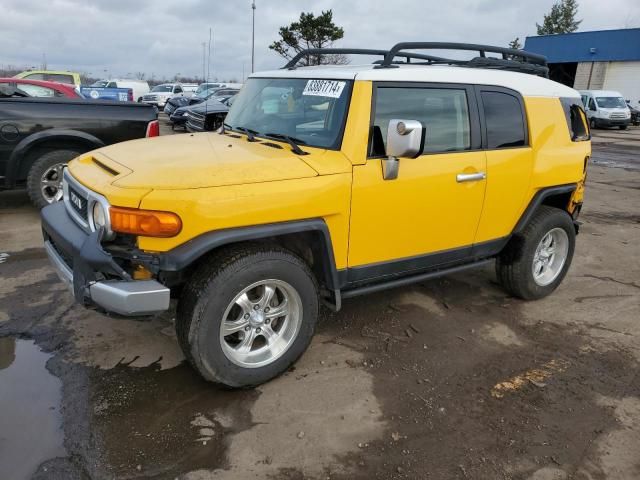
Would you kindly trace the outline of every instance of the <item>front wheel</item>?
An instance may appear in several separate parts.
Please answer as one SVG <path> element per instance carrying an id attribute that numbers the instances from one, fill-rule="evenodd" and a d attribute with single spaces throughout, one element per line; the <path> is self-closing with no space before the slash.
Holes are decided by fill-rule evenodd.
<path id="1" fill-rule="evenodd" d="M 65 166 L 68 162 L 79 155 L 79 152 L 72 150 L 54 150 L 46 153 L 36 160 L 30 169 L 27 179 L 27 186 L 28 194 L 34 206 L 40 209 L 47 205 L 60 201 L 63 197 L 62 182 L 62 173 Z"/>
<path id="2" fill-rule="evenodd" d="M 294 254 L 279 247 L 252 246 L 222 251 L 195 273 L 185 287 L 178 306 L 176 325 L 177 336 L 184 353 L 196 370 L 207 380 L 233 387 L 248 387 L 263 383 L 285 372 L 307 348 L 314 333 L 318 315 L 318 291 L 315 279 L 308 266 Z"/>
<path id="3" fill-rule="evenodd" d="M 592 118 L 591 120 L 590 118 L 589 124 L 591 129 L 595 129 L 597 128 L 597 124 L 594 118 Z"/>
<path id="4" fill-rule="evenodd" d="M 568 213 L 562 210 L 542 205 L 522 232 L 513 238 L 505 250 L 499 256 L 496 263 L 496 271 L 499 281 L 508 292 L 515 296 L 528 300 L 538 299 L 548 295 L 556 289 L 566 275 L 571 263 L 575 247 L 575 229 L 571 218 Z"/>
<path id="5" fill-rule="evenodd" d="M 622 125 L 618 127 L 620 128 L 618 129 L 623 130 L 627 130 L 628 126 L 626 125 Z"/>

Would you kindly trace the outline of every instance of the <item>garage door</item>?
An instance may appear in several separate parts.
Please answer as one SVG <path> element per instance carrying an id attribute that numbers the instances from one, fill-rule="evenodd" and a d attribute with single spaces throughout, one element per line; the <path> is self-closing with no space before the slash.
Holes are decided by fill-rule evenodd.
<path id="1" fill-rule="evenodd" d="M 630 99 L 633 106 L 638 106 L 640 99 L 640 62 L 613 62 L 608 65 L 603 89 L 608 90 L 613 90 L 622 93 L 625 99 Z"/>

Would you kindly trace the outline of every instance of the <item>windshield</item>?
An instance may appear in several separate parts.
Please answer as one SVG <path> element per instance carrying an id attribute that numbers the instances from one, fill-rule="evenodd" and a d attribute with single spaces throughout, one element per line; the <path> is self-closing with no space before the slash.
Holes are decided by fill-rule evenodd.
<path id="1" fill-rule="evenodd" d="M 92 84 L 91 87 L 95 87 L 104 88 L 108 83 L 108 81 L 104 80 L 100 81 L 97 81 Z"/>
<path id="2" fill-rule="evenodd" d="M 621 97 L 597 97 L 596 99 L 597 103 L 600 108 L 626 108 L 627 106 L 625 100 Z"/>
<path id="3" fill-rule="evenodd" d="M 210 89 L 219 87 L 219 84 L 215 83 L 206 83 L 204 84 L 200 84 L 197 88 L 195 94 L 201 96 L 202 93 L 205 92 Z"/>
<path id="4" fill-rule="evenodd" d="M 153 87 L 152 92 L 172 92 L 173 86 L 171 85 L 160 85 Z"/>
<path id="5" fill-rule="evenodd" d="M 212 95 L 218 89 L 214 87 L 210 87 L 210 88 L 197 91 L 194 95 L 195 97 L 202 98 L 207 98 Z"/>
<path id="6" fill-rule="evenodd" d="M 225 122 L 231 129 L 245 128 L 256 132 L 257 137 L 272 134 L 286 135 L 292 137 L 297 142 L 322 148 L 336 149 L 340 147 L 341 139 L 352 82 L 343 80 L 321 80 L 289 78 L 285 79 L 251 78 L 236 97 Z"/>

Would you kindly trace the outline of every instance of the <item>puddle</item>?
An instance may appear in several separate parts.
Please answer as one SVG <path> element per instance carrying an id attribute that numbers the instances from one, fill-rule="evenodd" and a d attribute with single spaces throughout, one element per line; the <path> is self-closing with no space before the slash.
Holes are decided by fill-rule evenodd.
<path id="1" fill-rule="evenodd" d="M 46 370 L 45 365 L 50 356 L 40 350 L 33 341 L 17 340 L 11 337 L 1 337 L 0 342 L 0 479 L 27 480 L 45 460 L 66 455 L 63 443 L 62 421 L 60 411 L 62 382 Z"/>
<path id="2" fill-rule="evenodd" d="M 175 478 L 189 470 L 227 468 L 226 455 L 229 437 L 253 426 L 250 408 L 259 394 L 254 390 L 224 390 L 202 380 L 192 368 L 185 364 L 162 371 L 159 362 L 150 366 L 139 368 L 120 365 L 108 371 L 95 369 L 91 376 L 90 423 L 97 442 L 97 451 L 88 455 L 98 459 L 94 473 L 95 478 Z"/>

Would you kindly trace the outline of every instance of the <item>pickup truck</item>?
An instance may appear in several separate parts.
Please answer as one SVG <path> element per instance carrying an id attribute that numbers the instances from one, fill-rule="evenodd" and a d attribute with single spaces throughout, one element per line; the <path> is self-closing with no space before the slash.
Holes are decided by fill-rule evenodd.
<path id="1" fill-rule="evenodd" d="M 92 87 L 80 87 L 80 91 L 85 98 L 95 100 L 105 100 L 125 102 L 129 101 L 130 102 L 134 101 L 133 89 L 129 88 L 118 88 L 96 87 L 90 86 Z"/>
<path id="2" fill-rule="evenodd" d="M 59 200 L 63 197 L 62 180 L 62 171 L 67 162 L 81 154 L 101 147 L 128 140 L 160 135 L 156 107 L 137 103 L 106 102 L 77 99 L 62 99 L 26 98 L 4 95 L 0 91 L 0 190 L 26 187 L 32 203 L 39 208 Z"/>

